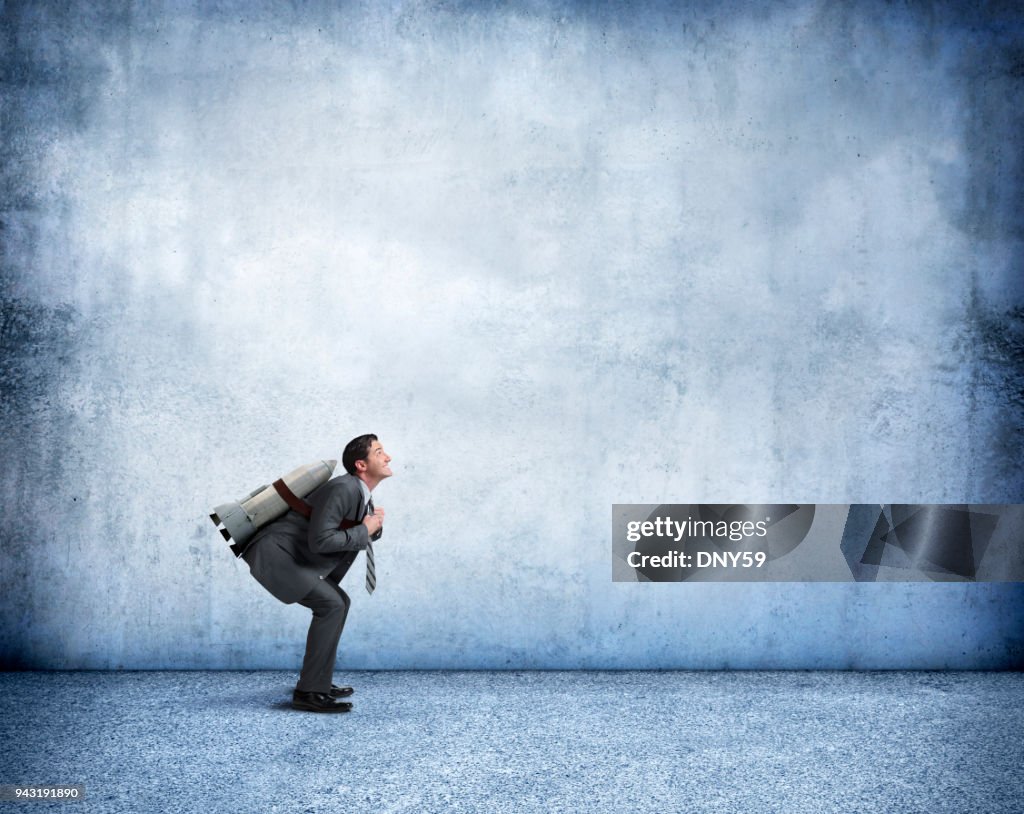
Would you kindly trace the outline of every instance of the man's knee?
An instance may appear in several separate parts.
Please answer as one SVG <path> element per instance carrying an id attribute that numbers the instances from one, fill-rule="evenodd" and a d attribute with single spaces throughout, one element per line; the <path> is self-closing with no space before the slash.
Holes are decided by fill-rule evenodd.
<path id="1" fill-rule="evenodd" d="M 328 612 L 333 615 L 347 615 L 351 602 L 347 593 L 336 584 L 325 580 L 330 589 L 330 596 Z"/>
<path id="2" fill-rule="evenodd" d="M 329 580 L 321 580 L 311 593 L 304 599 L 303 604 L 310 608 L 316 617 L 339 617 L 344 618 L 347 614 L 351 602 L 349 597 L 337 584 Z"/>

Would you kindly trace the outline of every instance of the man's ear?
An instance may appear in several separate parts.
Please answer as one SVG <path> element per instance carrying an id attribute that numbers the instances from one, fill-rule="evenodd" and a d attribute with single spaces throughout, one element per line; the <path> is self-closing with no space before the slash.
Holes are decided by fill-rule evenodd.
<path id="1" fill-rule="evenodd" d="M 360 460 L 355 460 L 354 465 L 358 472 L 365 471 L 368 465 L 366 459 Z"/>

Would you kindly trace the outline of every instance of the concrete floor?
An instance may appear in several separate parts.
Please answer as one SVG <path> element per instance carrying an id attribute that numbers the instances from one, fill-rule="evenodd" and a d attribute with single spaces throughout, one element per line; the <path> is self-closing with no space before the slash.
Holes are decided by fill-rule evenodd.
<path id="1" fill-rule="evenodd" d="M 287 706 L 295 674 L 281 672 L 122 672 L 118 673 L 0 673 L 0 783 L 83 784 L 87 800 L 71 803 L 0 803 L 0 810 L 97 812 L 534 812 L 913 812 L 1024 812 L 1024 673 L 818 672 L 374 672 L 338 674 L 335 679 L 356 685 L 355 711 L 344 715 L 299 714 Z"/>

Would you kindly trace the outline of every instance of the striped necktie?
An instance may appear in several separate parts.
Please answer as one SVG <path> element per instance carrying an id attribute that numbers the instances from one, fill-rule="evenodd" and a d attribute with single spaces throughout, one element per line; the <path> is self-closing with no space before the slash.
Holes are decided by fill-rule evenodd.
<path id="1" fill-rule="evenodd" d="M 372 541 L 368 539 L 366 551 L 366 580 L 365 584 L 367 593 L 372 594 L 376 586 L 376 581 L 374 557 Z M 368 514 L 374 514 L 374 505 L 371 497 L 368 503 Z"/>

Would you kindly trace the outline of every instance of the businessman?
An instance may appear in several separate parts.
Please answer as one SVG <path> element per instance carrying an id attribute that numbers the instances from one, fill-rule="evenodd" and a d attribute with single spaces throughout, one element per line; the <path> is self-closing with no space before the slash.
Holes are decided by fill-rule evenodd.
<path id="1" fill-rule="evenodd" d="M 365 434 L 352 439 L 343 450 L 342 463 L 347 474 L 329 480 L 305 497 L 305 504 L 296 498 L 294 505 L 284 516 L 259 530 L 243 554 L 253 575 L 271 594 L 284 603 L 298 603 L 313 611 L 301 673 L 293 694 L 292 708 L 316 712 L 346 712 L 352 709 L 351 701 L 342 700 L 352 695 L 354 688 L 332 684 L 336 653 L 351 601 L 339 584 L 360 551 L 367 551 L 366 587 L 371 594 L 376 584 L 372 543 L 381 536 L 385 510 L 373 504 L 372 492 L 380 482 L 391 476 L 390 459 L 375 434 Z"/>

